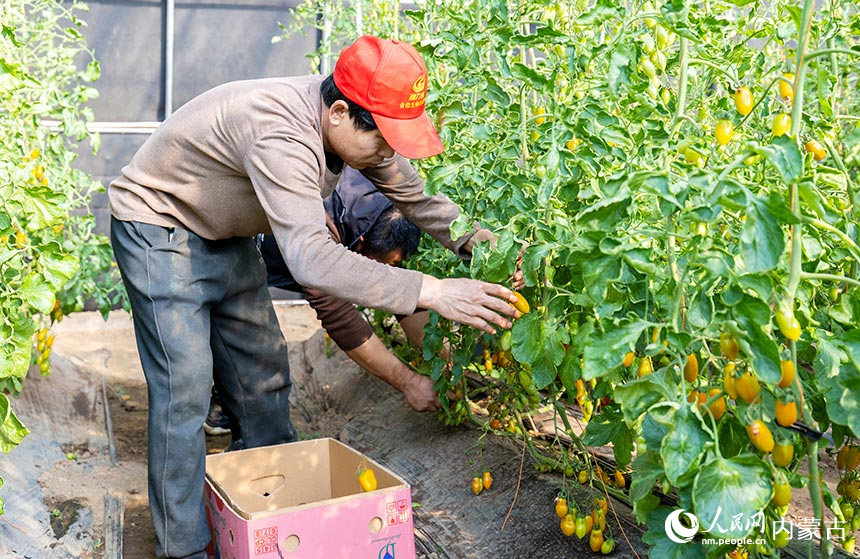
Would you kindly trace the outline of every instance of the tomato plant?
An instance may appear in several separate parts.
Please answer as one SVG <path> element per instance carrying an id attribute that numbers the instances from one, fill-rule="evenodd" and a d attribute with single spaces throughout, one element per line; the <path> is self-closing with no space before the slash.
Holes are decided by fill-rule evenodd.
<path id="1" fill-rule="evenodd" d="M 538 409 L 554 409 L 587 484 L 612 483 L 611 475 L 599 473 L 586 448 L 611 443 L 616 466 L 630 472 L 625 491 L 655 556 L 700 557 L 730 552 L 698 543 L 676 544 L 664 536 L 663 523 L 669 511 L 652 492 L 677 490 L 683 506 L 707 528 L 720 512 L 721 538 L 744 538 L 750 530 L 730 526 L 729 516 L 760 512 L 773 521 L 781 514 L 771 502 L 774 480 L 784 466 L 807 460 L 815 517 L 822 518 L 818 460 L 820 442 L 789 432 L 775 420 L 776 399 L 792 395 L 801 422 L 818 431 L 831 429 L 838 446 L 860 434 L 860 342 L 857 219 L 860 146 L 857 58 L 858 14 L 849 1 L 835 1 L 813 10 L 813 2 L 763 4 L 714 0 L 704 6 L 687 2 L 567 2 L 476 0 L 463 3 L 441 0 L 406 12 L 432 79 L 427 103 L 446 147 L 444 154 L 419 162 L 429 194 L 444 193 L 462 207 L 451 236 L 467 233 L 476 219 L 496 233 L 496 242 L 479 244 L 467 264 L 428 244 L 410 265 L 436 275 L 460 275 L 508 285 L 519 265 L 531 311 L 516 320 L 510 334 L 480 335 L 433 315 L 426 331 L 421 370 L 433 378 L 448 422 L 479 421 L 464 402 L 478 393 L 466 389 L 466 377 L 479 378 L 509 434 L 521 437 L 540 468 L 547 460 L 529 441 L 523 418 Z M 487 373 L 476 359 L 477 342 L 510 357 Z M 820 161 L 802 145 L 814 137 L 830 156 Z M 721 119 L 733 124 L 729 142 L 714 142 Z M 579 438 L 567 420 L 570 409 L 588 426 Z M 785 308 L 795 317 L 782 332 L 780 314 Z M 697 355 L 698 374 L 687 367 L 689 355 Z"/>
<path id="2" fill-rule="evenodd" d="M 80 2 L 60 2 L 56 0 L 25 0 L 4 5 L 0 49 L 0 120 L 4 134 L 0 164 L 0 349 L 0 450 L 7 452 L 19 444 L 28 431 L 15 414 L 6 395 L 21 391 L 30 366 L 35 364 L 43 375 L 50 373 L 50 355 L 54 337 L 49 325 L 71 311 L 80 310 L 86 300 L 93 299 L 106 314 L 113 305 L 121 302 L 122 294 L 107 238 L 93 234 L 94 217 L 79 211 L 87 206 L 90 195 L 102 186 L 74 166 L 79 142 L 87 141 L 94 151 L 98 149 L 99 137 L 88 132 L 86 125 L 94 116 L 84 104 L 98 94 L 90 84 L 99 77 L 99 66 L 83 40 L 78 14 L 85 6 Z"/>
<path id="3" fill-rule="evenodd" d="M 852 225 L 858 143 L 853 120 L 836 117 L 857 110 L 857 92 L 841 97 L 856 84 L 850 24 L 839 11 L 807 13 L 805 28 L 787 16 L 765 25 L 765 45 L 753 49 L 745 41 L 725 42 L 726 26 L 678 1 L 649 10 L 650 28 L 638 3 L 565 5 L 566 21 L 541 18 L 539 5 L 479 2 L 474 10 L 452 12 L 444 3 L 411 13 L 413 21 L 429 30 L 420 43 L 435 79 L 427 106 L 444 116 L 445 153 L 423 165 L 431 192 L 443 191 L 465 209 L 452 233 L 463 233 L 476 218 L 499 235 L 494 247 L 479 245 L 468 271 L 475 278 L 507 283 L 523 241 L 528 243 L 522 266 L 532 312 L 515 321 L 511 343 L 512 368 L 523 369 L 548 403 L 566 400 L 579 407 L 607 393 L 612 400 L 591 416 L 583 443 L 612 443 L 619 465 L 629 464 L 637 437 L 647 442 L 633 463 L 630 492 L 637 518 L 645 522 L 660 510 L 649 491 L 663 480 L 693 495 L 700 520 L 709 520 L 732 486 L 746 495 L 738 506 L 749 512 L 768 509 L 769 491 L 744 490 L 757 479 L 771 480 L 773 467 L 766 457 L 782 433 L 772 410 L 763 419 L 745 416 L 767 402 L 774 405 L 779 382 L 794 393 L 820 394 L 797 411 L 822 428 L 832 424 L 841 437 L 859 432 L 848 410 L 858 402 L 841 375 L 860 380 L 850 357 L 854 342 L 831 334 L 857 332 L 857 315 L 853 309 L 857 248 L 846 236 Z M 431 359 L 428 370 L 445 390 L 468 368 L 473 340 L 450 323 L 434 322 L 430 342 L 457 339 L 452 368 Z M 830 166 L 810 165 L 799 142 L 801 135 L 823 139 L 841 159 Z M 794 52 L 784 45 L 786 28 L 807 37 L 820 51 Z M 790 302 L 799 323 L 785 334 L 776 328 L 782 302 Z M 421 268 L 466 274 L 466 269 L 446 267 L 438 252 L 425 252 Z M 817 375 L 783 375 L 783 360 L 815 369 Z M 833 318 L 827 291 L 833 281 L 840 287 L 838 321 Z M 690 388 L 707 395 L 707 406 L 685 407 Z M 750 33 L 743 23 L 755 15 L 749 5 L 734 29 L 742 37 Z M 730 136 L 722 123 L 719 151 L 713 141 L 718 119 L 733 122 Z M 789 95 L 778 95 L 783 74 L 795 74 Z M 825 56 L 824 28 L 841 28 Z M 691 353 L 703 356 L 696 376 L 686 364 Z M 706 492 L 704 487 L 728 474 L 734 482 Z M 797 244 L 800 228 L 817 249 Z M 711 10 L 718 14 L 730 4 L 711 3 Z M 427 359 L 439 352 L 432 345 L 424 349 Z M 641 365 L 629 371 L 631 352 Z M 654 86 L 672 94 L 653 97 Z M 737 438 L 750 425 L 750 437 Z M 731 110 L 742 120 L 726 119 Z M 470 36 L 468 46 L 456 38 Z"/>

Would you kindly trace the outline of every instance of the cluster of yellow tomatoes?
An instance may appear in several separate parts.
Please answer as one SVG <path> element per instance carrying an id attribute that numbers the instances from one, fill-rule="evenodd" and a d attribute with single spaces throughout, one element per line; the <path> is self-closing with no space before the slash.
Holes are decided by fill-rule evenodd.
<path id="1" fill-rule="evenodd" d="M 595 497 L 590 511 L 580 511 L 577 505 L 569 506 L 567 498 L 563 495 L 559 495 L 555 501 L 555 513 L 560 520 L 560 528 L 563 534 L 569 537 L 574 535 L 581 540 L 587 537 L 590 549 L 596 553 L 609 554 L 614 550 L 615 544 L 614 540 L 608 533 L 606 522 L 606 516 L 608 508 L 606 497 Z"/>
<path id="2" fill-rule="evenodd" d="M 47 375 L 50 371 L 50 356 L 55 337 L 54 333 L 50 332 L 47 328 L 41 328 L 36 335 L 36 356 L 35 361 L 43 375 Z"/>
<path id="3" fill-rule="evenodd" d="M 845 551 L 850 554 L 854 552 L 855 540 L 853 533 L 860 529 L 860 470 L 860 447 L 856 444 L 844 444 L 837 453 L 836 462 L 841 473 L 836 492 L 839 496 L 838 504 L 842 517 L 839 521 L 845 532 L 845 536 L 842 541 L 842 545 Z"/>
<path id="4" fill-rule="evenodd" d="M 753 95 L 748 86 L 739 86 L 732 96 L 736 112 L 744 118 L 753 111 L 755 104 Z M 725 147 L 733 140 L 735 132 L 735 126 L 731 119 L 724 118 L 717 121 L 713 129 L 714 138 L 718 146 Z M 794 98 L 794 85 L 795 75 L 791 73 L 784 73 L 779 79 L 777 86 L 777 98 L 783 102 L 788 110 Z M 771 133 L 773 137 L 783 136 L 790 131 L 792 123 L 791 115 L 785 111 L 774 114 L 771 124 Z M 683 141 L 678 144 L 677 151 L 689 163 L 702 167 L 705 163 L 705 157 L 693 146 L 691 141 Z M 815 138 L 810 138 L 804 144 L 805 151 L 812 154 L 815 161 L 820 161 L 826 158 L 827 154 L 826 149 Z M 754 156 L 747 162 L 751 163 L 758 159 Z"/>

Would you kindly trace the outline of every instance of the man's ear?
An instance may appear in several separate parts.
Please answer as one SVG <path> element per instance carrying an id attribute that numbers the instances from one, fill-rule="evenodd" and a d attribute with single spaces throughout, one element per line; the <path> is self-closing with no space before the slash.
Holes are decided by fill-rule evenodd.
<path id="1" fill-rule="evenodd" d="M 364 237 L 360 236 L 357 241 L 355 247 L 355 252 L 361 254 L 364 247 Z"/>
<path id="2" fill-rule="evenodd" d="M 336 126 L 349 120 L 349 114 L 348 105 L 344 100 L 339 100 L 334 102 L 328 110 L 328 117 L 331 124 Z"/>

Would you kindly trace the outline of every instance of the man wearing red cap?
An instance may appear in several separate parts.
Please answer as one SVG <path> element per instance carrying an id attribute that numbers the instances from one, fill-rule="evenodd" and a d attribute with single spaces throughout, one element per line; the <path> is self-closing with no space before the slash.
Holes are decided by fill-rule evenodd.
<path id="1" fill-rule="evenodd" d="M 454 252 L 468 258 L 474 238 L 450 239 L 449 227 L 459 211 L 445 196 L 426 197 L 423 182 L 406 158 L 426 158 L 444 149 L 424 108 L 428 75 L 420 55 L 406 43 L 364 36 L 342 52 L 333 75 L 264 79 L 227 83 L 196 97 L 167 118 L 110 185 L 112 245 L 132 306 L 137 344 L 149 391 L 148 443 L 149 498 L 159 557 L 204 558 L 210 537 L 204 509 L 205 438 L 202 426 L 208 409 L 212 372 L 216 370 L 247 448 L 293 441 L 297 437 L 289 416 L 290 377 L 287 350 L 266 287 L 266 268 L 251 237 L 260 233 L 272 235 L 297 282 L 358 304 L 407 315 L 419 306 L 487 332 L 510 327 L 514 294 L 505 287 L 467 279 L 443 279 L 374 262 L 330 240 L 322 200 L 331 193 L 345 164 L 359 170 L 415 224 Z"/>

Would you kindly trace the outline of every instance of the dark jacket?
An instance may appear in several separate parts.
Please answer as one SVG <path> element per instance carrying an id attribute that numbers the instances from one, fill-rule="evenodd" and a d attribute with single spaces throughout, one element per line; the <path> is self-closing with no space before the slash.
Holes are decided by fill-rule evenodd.
<path id="1" fill-rule="evenodd" d="M 344 351 L 355 349 L 372 336 L 373 330 L 352 303 L 338 297 L 327 294 L 317 289 L 305 288 L 296 282 L 287 266 L 273 237 L 265 235 L 260 247 L 267 269 L 268 286 L 304 293 L 332 340 Z M 358 240 L 373 228 L 379 216 L 393 204 L 382 194 L 358 171 L 347 167 L 331 196 L 324 200 L 327 226 L 333 240 L 355 251 Z"/>

